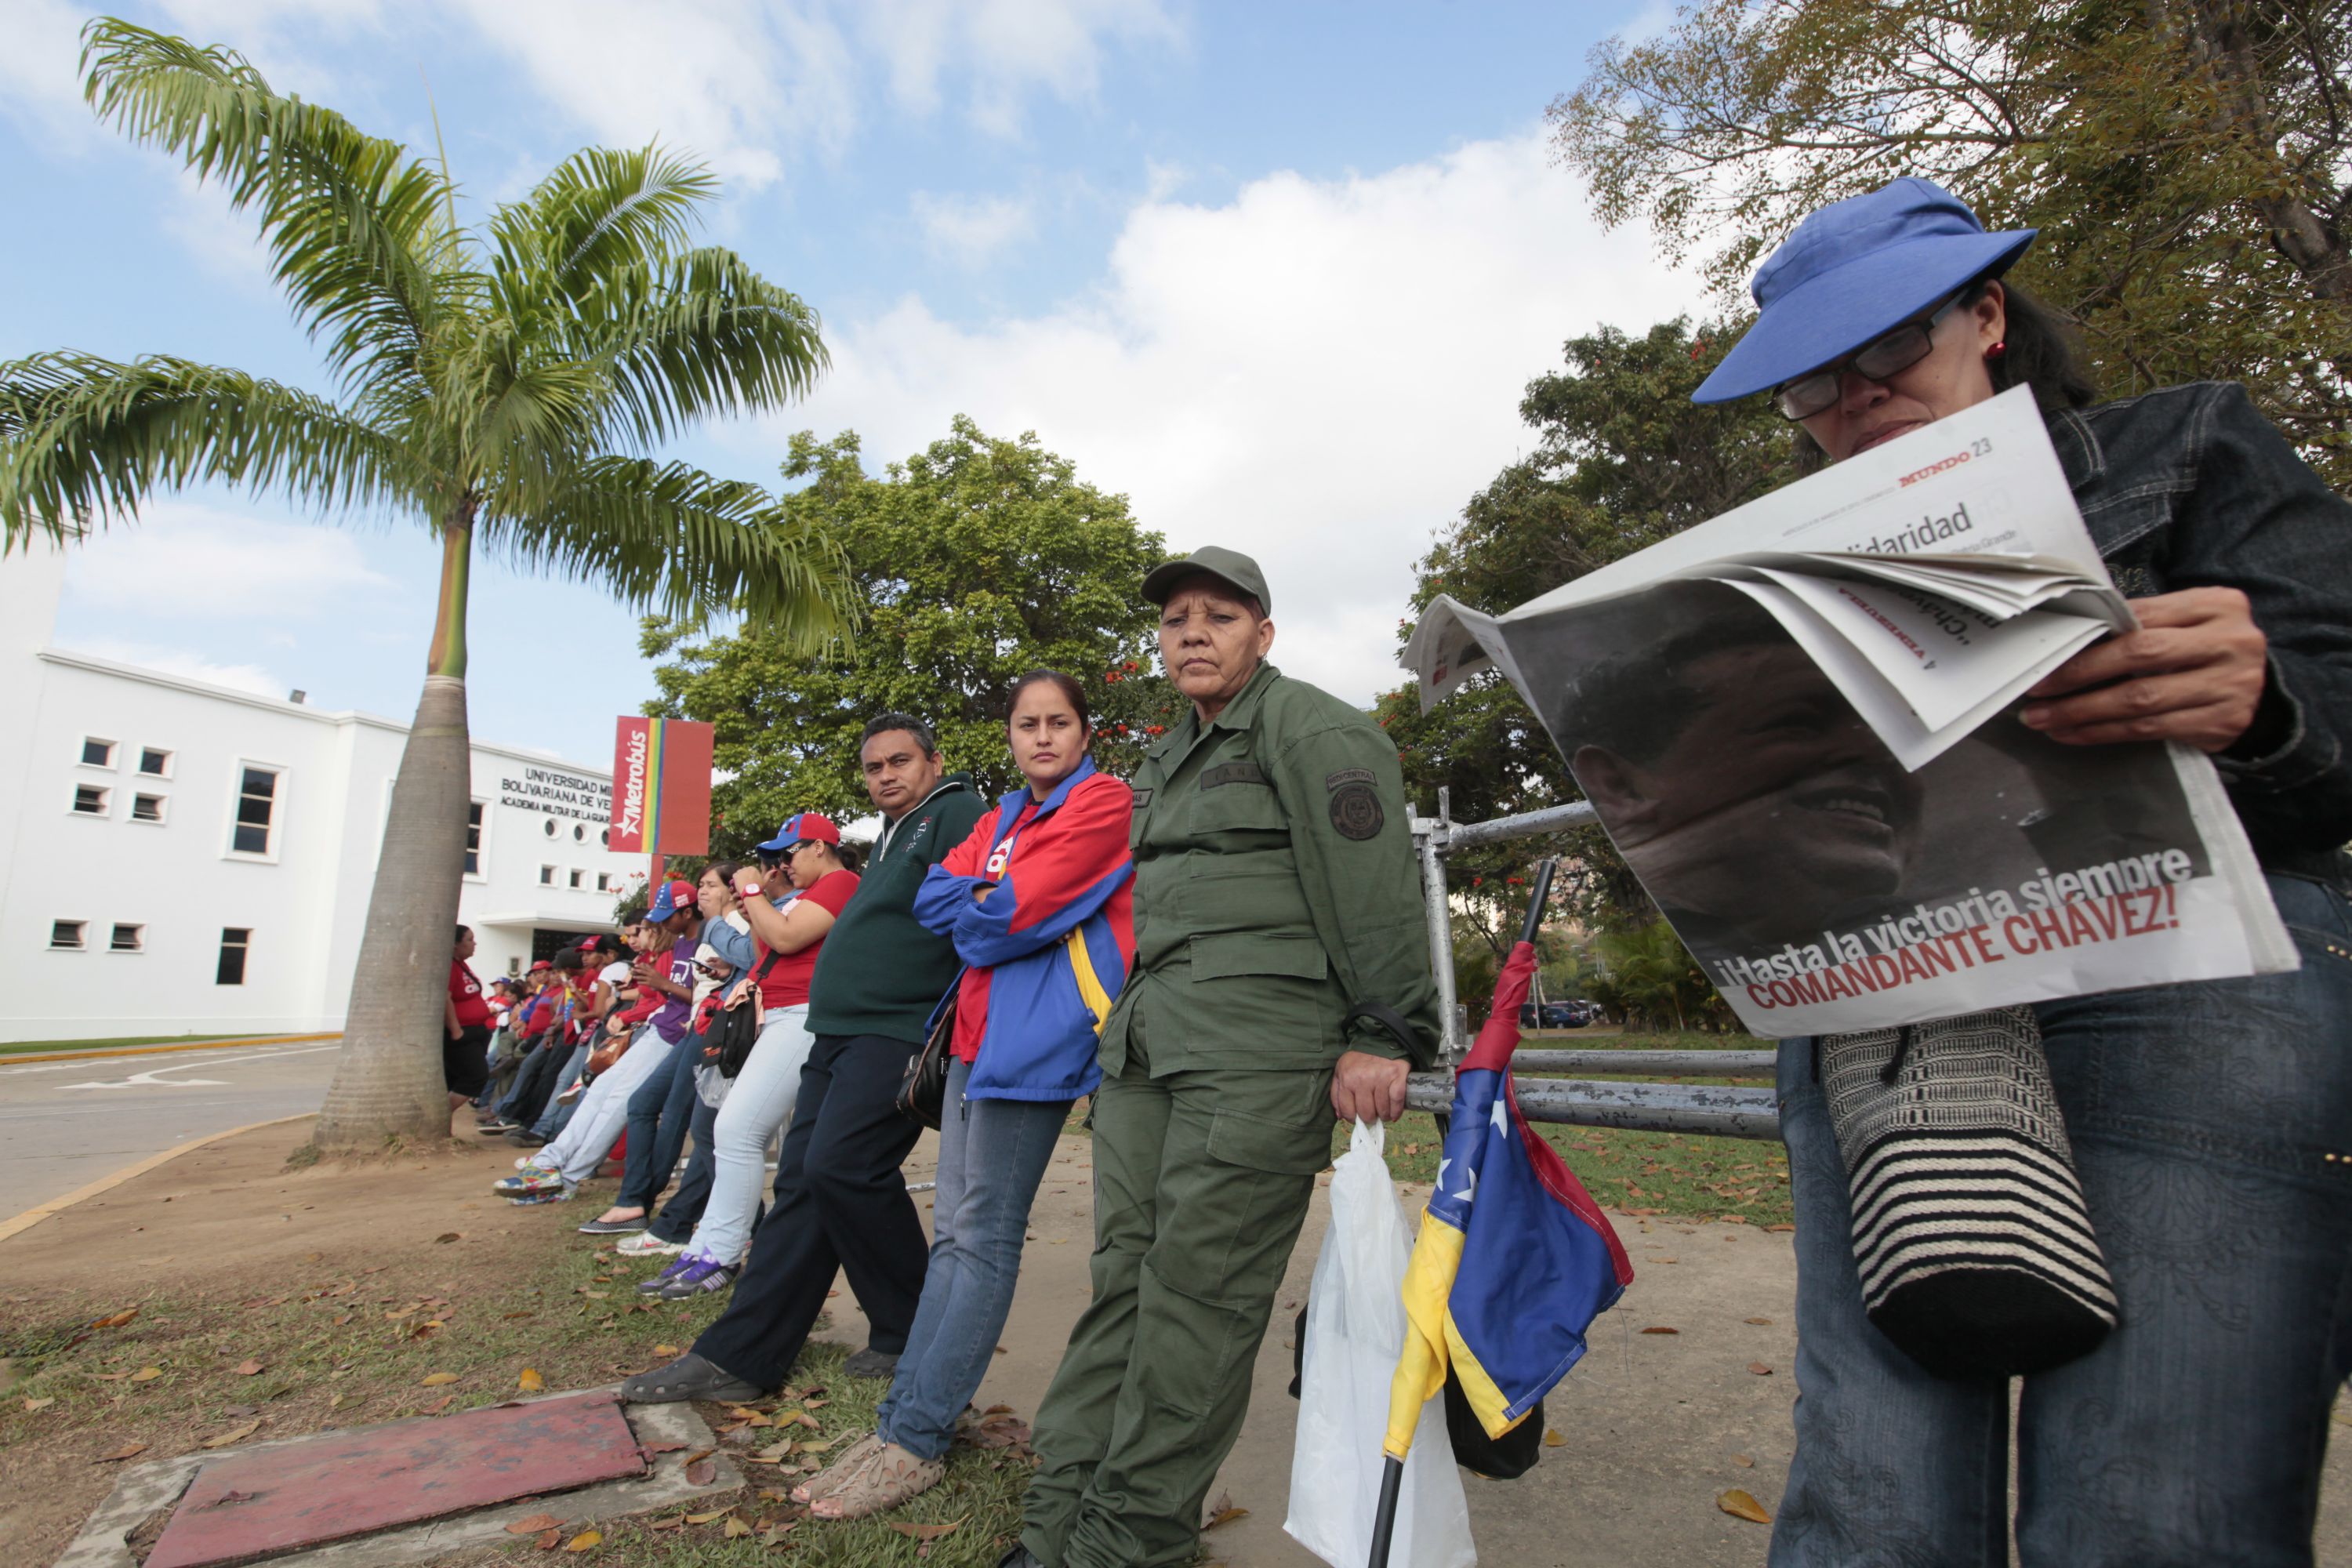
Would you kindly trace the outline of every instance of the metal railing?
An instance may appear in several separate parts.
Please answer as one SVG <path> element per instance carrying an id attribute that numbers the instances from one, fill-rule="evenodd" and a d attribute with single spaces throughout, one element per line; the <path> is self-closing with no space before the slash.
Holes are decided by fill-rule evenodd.
<path id="1" fill-rule="evenodd" d="M 1528 1077 L 1531 1073 L 1652 1072 L 1665 1077 L 1728 1077 L 1769 1075 L 1775 1054 L 1769 1050 L 1559 1050 L 1522 1047 L 1513 1058 L 1516 1094 L 1524 1115 L 1533 1121 L 1595 1127 L 1775 1140 L 1780 1138 L 1776 1095 L 1771 1089 L 1721 1085 Z M 1444 857 L 1454 848 L 1525 837 L 1591 823 L 1596 813 L 1582 802 L 1471 824 L 1452 823 L 1448 791 L 1440 789 L 1435 817 L 1413 816 L 1411 824 L 1423 883 L 1425 912 L 1444 1033 L 1440 1069 L 1411 1076 L 1406 1100 L 1411 1108 L 1443 1115 L 1452 1109 L 1452 1070 L 1469 1047 L 1466 1015 L 1456 994 Z"/>

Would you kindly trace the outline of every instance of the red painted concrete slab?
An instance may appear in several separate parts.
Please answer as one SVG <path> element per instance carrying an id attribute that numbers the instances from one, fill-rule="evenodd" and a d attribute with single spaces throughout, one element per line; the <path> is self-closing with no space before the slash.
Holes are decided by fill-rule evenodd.
<path id="1" fill-rule="evenodd" d="M 625 1416 L 609 1391 L 403 1423 L 363 1434 L 331 1436 L 284 1448 L 210 1461 L 194 1477 L 146 1562 L 146 1568 L 196 1568 L 236 1563 L 538 1494 L 551 1493 L 646 1472 L 646 1466 Z"/>

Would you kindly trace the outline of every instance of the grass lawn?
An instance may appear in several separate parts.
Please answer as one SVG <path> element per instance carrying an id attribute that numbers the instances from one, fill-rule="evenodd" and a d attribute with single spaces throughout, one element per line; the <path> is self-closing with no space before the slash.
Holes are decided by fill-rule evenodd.
<path id="1" fill-rule="evenodd" d="M 32 1052 L 102 1049 L 163 1044 L 197 1043 L 213 1041 L 265 1037 L 247 1033 L 227 1035 L 155 1035 L 89 1039 L 60 1039 L 0 1043 L 0 1055 Z"/>
<path id="2" fill-rule="evenodd" d="M 20 1380 L 0 1398 L 0 1452 L 27 1445 L 102 1447 L 110 1456 L 180 1452 L 205 1444 L 460 1411 L 509 1400 L 521 1387 L 590 1387 L 669 1360 L 720 1310 L 723 1297 L 693 1305 L 644 1301 L 630 1287 L 662 1263 L 615 1258 L 564 1225 L 488 1258 L 452 1247 L 446 1269 L 290 1274 L 270 1294 L 236 1302 L 149 1297 L 126 1323 L 98 1328 L 89 1317 L 26 1323 L 13 1310 L 0 1318 L 0 1356 Z M 1002 1419 L 953 1451 L 947 1480 L 891 1520 L 945 1530 L 925 1539 L 875 1521 L 847 1526 L 809 1520 L 787 1493 L 830 1449 L 870 1430 L 887 1382 L 840 1376 L 841 1349 L 813 1345 L 779 1396 L 741 1407 L 703 1407 L 753 1484 L 687 1510 L 602 1526 L 603 1544 L 567 1561 L 712 1565 L 773 1562 L 780 1544 L 810 1568 L 927 1563 L 932 1568 L 992 1568 L 1017 1531 L 1020 1498 L 1031 1469 L 1026 1426 Z M 450 1558 L 450 1563 L 488 1564 L 539 1557 L 525 1536 L 513 1546 Z"/>

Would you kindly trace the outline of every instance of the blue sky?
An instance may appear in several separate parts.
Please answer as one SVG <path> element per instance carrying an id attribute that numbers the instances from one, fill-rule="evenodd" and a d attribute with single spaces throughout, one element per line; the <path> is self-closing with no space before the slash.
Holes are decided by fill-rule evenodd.
<path id="1" fill-rule="evenodd" d="M 662 141 L 697 152 L 728 181 L 711 232 L 821 311 L 835 369 L 803 405 L 697 432 L 672 454 L 722 474 L 772 484 L 791 431 L 856 429 L 875 467 L 933 440 L 961 411 L 994 434 L 1033 429 L 1181 547 L 1223 541 L 1259 553 L 1280 606 L 1276 662 L 1356 701 L 1385 685 L 1413 558 L 1474 489 L 1526 445 L 1515 405 L 1566 338 L 1606 321 L 1633 329 L 1706 303 L 1701 283 L 1658 263 L 1640 229 L 1600 230 L 1573 176 L 1549 163 L 1540 116 L 1601 36 L 1660 24 L 1655 5 L 1185 5 L 1174 0 L 705 0 L 663 6 L 616 0 L 166 0 L 116 14 L 247 53 L 280 88 L 333 104 L 368 129 L 430 149 L 436 107 L 455 174 L 478 205 L 513 197 L 578 146 Z M 0 259 L 0 358 L 51 348 L 187 354 L 323 389 L 315 357 L 271 289 L 248 224 L 165 160 L 97 125 L 79 99 L 75 35 L 89 11 L 59 0 L 0 0 L 0 151 L 24 226 Z M 405 719 L 414 705 L 431 617 L 436 547 L 413 525 L 322 530 L 268 499 L 207 490 L 163 499 L 75 560 L 58 624 L 58 644 Z M 476 734 L 593 763 L 610 755 L 611 719 L 652 694 L 632 611 L 587 588 L 491 568 L 476 574 L 470 689 Z"/>

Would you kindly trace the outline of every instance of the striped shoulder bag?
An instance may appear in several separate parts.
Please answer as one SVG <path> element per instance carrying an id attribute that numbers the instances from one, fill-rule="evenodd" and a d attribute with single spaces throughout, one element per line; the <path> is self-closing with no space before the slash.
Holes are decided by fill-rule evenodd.
<path id="1" fill-rule="evenodd" d="M 2117 1300 L 2093 1227 L 2032 1009 L 2013 1006 L 1912 1026 L 1820 1037 L 1818 1068 L 1851 1191 L 1853 1247 L 1869 1321 L 1930 1373 L 1948 1378 L 2002 1377 L 2044 1371 L 2091 1352 L 2118 1323 Z"/>

